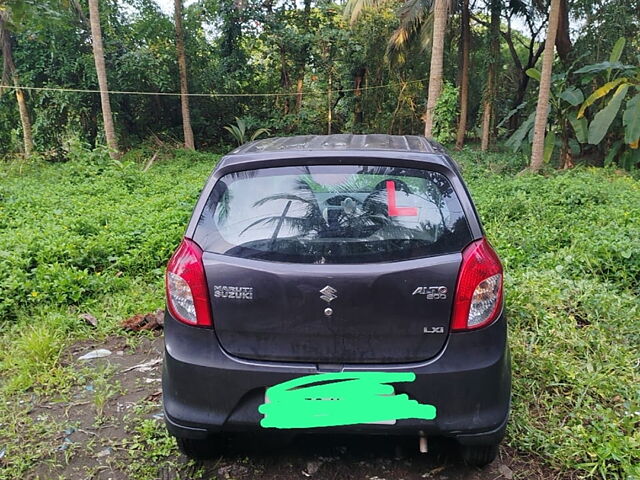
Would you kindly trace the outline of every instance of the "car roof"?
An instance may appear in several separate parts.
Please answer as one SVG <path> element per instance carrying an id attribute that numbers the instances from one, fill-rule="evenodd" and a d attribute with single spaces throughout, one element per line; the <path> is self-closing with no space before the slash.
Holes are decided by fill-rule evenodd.
<path id="1" fill-rule="evenodd" d="M 253 154 L 257 153 L 278 152 L 315 151 L 319 152 L 338 151 L 368 151 L 375 150 L 441 154 L 445 153 L 443 148 L 436 142 L 421 136 L 411 135 L 368 134 L 364 135 L 348 134 L 334 134 L 332 135 L 307 135 L 284 137 L 275 137 L 254 141 L 241 146 L 232 151 L 229 155 Z"/>
<path id="2" fill-rule="evenodd" d="M 459 167 L 439 143 L 421 136 L 411 135 L 368 134 L 364 135 L 348 134 L 335 134 L 331 135 L 309 135 L 267 138 L 255 141 L 242 145 L 223 157 L 217 165 L 217 169 L 233 166 L 240 167 L 246 164 L 261 160 L 270 160 L 321 157 L 334 158 L 343 156 L 356 157 L 364 157 L 371 156 L 390 159 L 411 158 L 415 161 L 422 161 L 443 166 L 459 174 Z"/>

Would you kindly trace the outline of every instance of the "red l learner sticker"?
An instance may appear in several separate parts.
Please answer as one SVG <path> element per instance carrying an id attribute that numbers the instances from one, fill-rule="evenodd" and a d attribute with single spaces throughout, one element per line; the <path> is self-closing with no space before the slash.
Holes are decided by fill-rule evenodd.
<path id="1" fill-rule="evenodd" d="M 395 182 L 391 180 L 386 182 L 387 199 L 388 207 L 388 216 L 418 216 L 418 208 L 414 207 L 398 207 L 396 203 L 396 197 Z"/>

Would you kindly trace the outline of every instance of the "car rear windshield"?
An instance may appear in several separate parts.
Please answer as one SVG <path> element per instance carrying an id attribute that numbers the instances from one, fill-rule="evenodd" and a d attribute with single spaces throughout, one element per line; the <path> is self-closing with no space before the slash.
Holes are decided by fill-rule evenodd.
<path id="1" fill-rule="evenodd" d="M 285 262 L 327 264 L 345 264 L 403 260 L 459 252 L 471 241 L 471 235 L 460 203 L 447 177 L 435 171 L 381 166 L 325 165 L 258 169 L 227 174 L 218 180 L 201 214 L 194 238 L 205 251 L 243 258 Z"/>

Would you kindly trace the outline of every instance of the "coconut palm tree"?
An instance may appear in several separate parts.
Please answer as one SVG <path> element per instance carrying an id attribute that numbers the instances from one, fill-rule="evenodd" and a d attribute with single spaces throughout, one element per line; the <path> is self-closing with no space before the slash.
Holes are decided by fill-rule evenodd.
<path id="1" fill-rule="evenodd" d="M 31 122 L 23 90 L 20 87 L 19 77 L 14 63 L 13 54 L 13 39 L 10 30 L 11 12 L 10 5 L 4 5 L 0 12 L 0 49 L 3 59 L 3 65 L 0 83 L 3 85 L 13 85 L 17 100 L 22 127 L 24 152 L 25 156 L 30 156 L 33 151 L 33 142 Z M 0 94 L 4 93 L 0 90 Z"/>
<path id="2" fill-rule="evenodd" d="M 491 0 L 489 6 L 490 10 L 489 43 L 489 66 L 487 82 L 484 94 L 481 142 L 481 151 L 487 151 L 490 144 L 492 127 L 494 115 L 494 106 L 498 80 L 497 76 L 500 51 L 500 29 L 502 0 Z"/>
<path id="3" fill-rule="evenodd" d="M 186 56 L 185 52 L 184 35 L 182 24 L 182 0 L 175 0 L 174 5 L 174 18 L 176 34 L 176 48 L 178 61 L 181 96 L 181 102 L 184 140 L 185 148 L 195 150 L 194 138 L 191 124 L 188 92 L 187 71 Z"/>
<path id="4" fill-rule="evenodd" d="M 431 49 L 431 59 L 428 90 L 427 107 L 423 117 L 425 124 L 424 136 L 430 137 L 432 133 L 435 107 L 442 89 L 443 79 L 444 44 L 447 22 L 449 13 L 453 11 L 455 0 L 407 0 L 402 6 L 399 12 L 400 25 L 397 30 L 393 33 L 388 45 L 388 52 L 397 51 L 413 41 L 418 40 L 423 49 L 430 45 Z M 349 0 L 346 5 L 344 14 L 354 23 L 365 8 L 373 8 L 380 7 L 385 0 Z"/>
<path id="5" fill-rule="evenodd" d="M 552 71 L 552 67 L 554 58 L 556 36 L 558 28 L 560 15 L 560 6 L 561 0 L 551 0 L 549 19 L 549 23 L 543 56 L 543 63 L 540 82 L 539 93 L 536 111 L 530 168 L 533 171 L 539 171 L 543 163 L 545 143 L 545 133 L 547 123 Z"/>
<path id="6" fill-rule="evenodd" d="M 88 0 L 89 8 L 91 32 L 94 58 L 100 93 L 102 111 L 105 134 L 106 139 L 112 158 L 117 158 L 119 154 L 118 142 L 116 137 L 112 113 L 110 103 L 104 55 L 98 0 Z"/>
<path id="7" fill-rule="evenodd" d="M 431 137 L 433 126 L 435 109 L 442 90 L 443 78 L 444 48 L 446 28 L 449 9 L 449 4 L 448 0 L 434 0 L 433 13 L 433 35 L 431 53 L 431 63 L 430 67 L 427 106 L 423 119 L 425 124 L 424 133 L 424 137 Z"/>
<path id="8" fill-rule="evenodd" d="M 469 87 L 469 73 L 470 51 L 471 34 L 470 23 L 470 19 L 469 0 L 462 0 L 461 11 L 461 59 L 460 82 L 460 113 L 457 130 L 456 141 L 456 149 L 460 150 L 464 144 L 467 123 L 468 111 Z"/>

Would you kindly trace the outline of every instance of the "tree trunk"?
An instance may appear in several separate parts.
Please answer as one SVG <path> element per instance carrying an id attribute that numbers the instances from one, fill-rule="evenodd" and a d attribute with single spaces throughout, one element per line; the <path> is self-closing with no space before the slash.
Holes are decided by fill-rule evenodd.
<path id="1" fill-rule="evenodd" d="M 119 150 L 113 120 L 110 103 L 105 63 L 99 12 L 98 0 L 88 0 L 90 19 L 93 50 L 97 76 L 99 85 L 105 135 L 112 159 L 119 157 Z"/>
<path id="2" fill-rule="evenodd" d="M 79 2 L 79 0 L 71 0 L 70 4 L 82 26 L 85 30 L 90 30 L 90 23 L 83 11 L 82 7 Z"/>
<path id="3" fill-rule="evenodd" d="M 488 100 L 484 100 L 483 105 L 482 131 L 481 134 L 481 151 L 485 152 L 489 149 L 490 143 L 491 120 L 492 116 L 492 102 Z"/>
<path id="4" fill-rule="evenodd" d="M 469 0 L 463 0 L 462 5 L 461 25 L 462 51 L 460 85 L 460 113 L 457 132 L 456 143 L 456 149 L 459 150 L 463 147 L 464 143 L 467 123 L 468 111 L 469 85 L 470 41 L 471 32 L 470 29 L 470 23 Z"/>
<path id="5" fill-rule="evenodd" d="M 359 127 L 363 124 L 362 87 L 363 79 L 366 74 L 366 68 L 358 68 L 355 74 L 354 79 L 354 94 L 355 98 L 354 107 L 354 126 Z"/>
<path id="6" fill-rule="evenodd" d="M 31 123 L 26 103 L 23 92 L 20 88 L 17 87 L 17 80 L 13 83 L 16 85 L 16 96 L 22 125 L 23 135 L 24 152 L 27 157 L 31 155 L 33 151 L 33 143 Z"/>
<path id="7" fill-rule="evenodd" d="M 8 83 L 11 78 L 15 90 L 22 127 L 24 152 L 27 157 L 31 155 L 33 151 L 33 142 L 31 122 L 23 92 L 20 88 L 19 78 L 17 74 L 13 58 L 12 38 L 7 27 L 7 19 L 8 13 L 5 11 L 0 11 L 0 46 L 2 47 L 3 65 L 3 69 L 1 83 Z"/>
<path id="8" fill-rule="evenodd" d="M 298 112 L 300 111 L 302 106 L 303 92 L 303 87 L 304 81 L 303 77 L 299 77 L 297 80 L 296 87 L 296 111 Z"/>
<path id="9" fill-rule="evenodd" d="M 297 67 L 296 96 L 296 113 L 301 111 L 303 99 L 303 89 L 306 66 L 309 54 L 309 45 L 305 44 L 300 58 Z M 308 31 L 311 11 L 311 0 L 304 0 L 303 17 L 303 27 Z"/>
<path id="10" fill-rule="evenodd" d="M 524 101 L 529 82 L 530 77 L 526 74 L 525 70 L 521 70 L 518 74 L 519 78 L 518 85 L 513 103 L 512 104 L 512 109 L 514 109 L 521 105 Z M 516 112 L 509 120 L 509 128 L 512 130 L 516 130 L 520 124 L 520 112 Z"/>
<path id="11" fill-rule="evenodd" d="M 536 173 L 542 166 L 544 158 L 544 152 L 545 132 L 547 123 L 551 81 L 555 41 L 559 20 L 560 4 L 561 0 L 552 0 L 550 9 L 549 24 L 543 57 L 543 62 L 535 120 L 530 169 Z"/>
<path id="12" fill-rule="evenodd" d="M 327 103 L 327 135 L 331 135 L 332 131 L 333 111 L 332 98 L 332 90 L 331 92 L 332 84 L 332 80 L 331 69 L 328 74 L 328 80 Z"/>
<path id="13" fill-rule="evenodd" d="M 435 0 L 433 11 L 433 32 L 428 92 L 427 103 L 427 107 L 423 117 L 425 125 L 424 133 L 425 137 L 431 137 L 433 128 L 434 118 L 434 112 L 442 89 L 443 79 L 443 67 L 444 53 L 445 33 L 447 21 L 448 9 L 448 0 Z"/>
<path id="14" fill-rule="evenodd" d="M 563 130 L 562 146 L 560 155 L 563 165 L 562 169 L 569 169 L 574 167 L 574 163 L 572 157 L 571 150 L 569 144 L 569 133 L 565 127 Z"/>
<path id="15" fill-rule="evenodd" d="M 527 62 L 523 65 L 520 59 L 512 37 L 512 31 L 510 23 L 508 23 L 508 30 L 502 34 L 508 46 L 515 68 L 518 72 L 518 85 L 515 97 L 511 108 L 515 109 L 523 104 L 530 78 L 525 72 L 529 69 L 535 67 L 543 51 L 544 43 L 541 43 L 536 49 L 536 38 L 539 32 L 530 26 L 530 39 L 527 46 Z M 518 111 L 509 119 L 509 129 L 516 130 L 520 124 L 520 112 Z"/>
<path id="16" fill-rule="evenodd" d="M 563 64 L 567 67 L 570 62 L 570 54 L 572 47 L 572 43 L 570 37 L 569 21 L 567 0 L 560 0 L 560 6 L 557 35 L 555 42 L 558 54 Z"/>
<path id="17" fill-rule="evenodd" d="M 184 39 L 184 35 L 182 23 L 182 0 L 175 0 L 174 5 L 174 18 L 176 34 L 176 47 L 179 70 L 179 76 L 181 96 L 181 103 L 183 130 L 185 148 L 194 150 L 195 146 L 193 132 L 191 124 L 188 91 L 187 68 Z"/>
<path id="18" fill-rule="evenodd" d="M 491 17 L 489 33 L 490 37 L 488 75 L 487 83 L 484 95 L 483 106 L 483 114 L 481 144 L 481 150 L 486 152 L 489 148 L 491 143 L 491 136 L 494 113 L 493 113 L 497 87 L 497 71 L 499 63 L 500 49 L 500 17 L 501 9 L 500 0 L 492 0 L 491 5 Z"/>
<path id="19" fill-rule="evenodd" d="M 282 43 L 279 48 L 280 52 L 281 70 L 281 75 L 280 82 L 282 89 L 287 95 L 282 99 L 284 100 L 283 113 L 285 115 L 289 114 L 290 110 L 290 99 L 288 95 L 290 92 L 290 79 L 286 59 L 286 48 Z"/>

